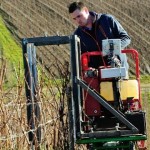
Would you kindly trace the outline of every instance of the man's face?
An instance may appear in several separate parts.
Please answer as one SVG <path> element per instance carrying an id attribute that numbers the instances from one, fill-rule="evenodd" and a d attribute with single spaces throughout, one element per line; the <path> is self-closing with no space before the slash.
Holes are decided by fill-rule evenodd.
<path id="1" fill-rule="evenodd" d="M 72 13 L 70 14 L 73 19 L 77 25 L 82 26 L 82 27 L 87 25 L 88 24 L 88 20 L 89 12 L 86 7 L 81 10 L 77 9 Z"/>

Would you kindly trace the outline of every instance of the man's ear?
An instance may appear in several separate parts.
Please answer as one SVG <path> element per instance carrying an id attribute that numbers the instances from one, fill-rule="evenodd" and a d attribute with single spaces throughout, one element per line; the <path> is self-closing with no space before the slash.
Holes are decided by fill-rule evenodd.
<path id="1" fill-rule="evenodd" d="M 89 13 L 89 11 L 87 7 L 83 7 L 83 10 L 87 13 Z"/>

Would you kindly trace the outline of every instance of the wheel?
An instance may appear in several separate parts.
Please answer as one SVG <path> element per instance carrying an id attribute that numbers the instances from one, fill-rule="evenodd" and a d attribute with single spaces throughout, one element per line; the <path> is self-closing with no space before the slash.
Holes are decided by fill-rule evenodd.
<path id="1" fill-rule="evenodd" d="M 129 150 L 137 150 L 136 147 L 136 143 L 132 141 L 130 142 L 129 143 Z"/>
<path id="2" fill-rule="evenodd" d="M 119 148 L 115 150 L 138 150 L 138 149 L 136 149 L 136 146 L 135 145 L 136 145 L 136 143 L 132 141 L 129 141 L 129 142 L 122 142 L 122 145 L 124 145 L 124 146 L 126 145 L 127 147 L 126 148 Z M 128 146 L 127 146 L 128 145 Z"/>

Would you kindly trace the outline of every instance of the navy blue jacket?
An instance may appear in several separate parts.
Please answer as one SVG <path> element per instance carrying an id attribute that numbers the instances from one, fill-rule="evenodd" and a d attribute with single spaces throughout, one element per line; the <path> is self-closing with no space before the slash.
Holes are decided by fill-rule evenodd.
<path id="1" fill-rule="evenodd" d="M 127 45 L 129 45 L 131 40 L 127 33 L 121 25 L 112 15 L 106 14 L 98 14 L 94 12 L 90 12 L 91 15 L 95 16 L 95 22 L 94 22 L 91 30 L 87 29 L 89 28 L 81 27 L 79 26 L 76 30 L 74 34 L 78 35 L 80 37 L 81 45 L 81 51 L 82 53 L 90 51 L 101 51 L 102 47 L 102 40 L 105 39 L 121 39 L 121 46 L 123 50 Z"/>

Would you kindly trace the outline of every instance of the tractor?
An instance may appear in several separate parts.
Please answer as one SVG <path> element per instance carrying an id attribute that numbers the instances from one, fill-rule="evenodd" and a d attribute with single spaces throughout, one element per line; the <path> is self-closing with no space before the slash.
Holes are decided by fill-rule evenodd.
<path id="1" fill-rule="evenodd" d="M 135 149 L 142 150 L 146 149 L 146 120 L 145 113 L 142 108 L 142 102 L 140 90 L 140 80 L 139 61 L 138 54 L 137 50 L 133 49 L 127 49 L 121 50 L 121 41 L 118 39 L 107 39 L 102 41 L 102 51 L 98 51 L 86 52 L 81 54 L 80 44 L 80 40 L 75 36 L 75 45 L 73 45 L 73 49 L 75 49 L 71 51 L 71 71 L 72 83 L 70 89 L 70 130 L 70 139 L 72 136 L 71 142 L 74 142 L 78 144 L 87 144 L 87 149 L 94 150 L 105 150 L 109 149 L 116 150 L 133 150 Z M 124 54 L 131 55 L 133 61 L 135 65 L 135 76 L 128 77 L 127 69 L 122 64 L 122 55 Z M 71 149 L 73 149 L 73 145 Z"/>
<path id="2" fill-rule="evenodd" d="M 92 150 L 136 150 L 134 149 L 142 150 L 146 150 L 146 142 L 147 138 L 146 129 L 146 114 L 143 110 L 140 89 L 140 77 L 138 51 L 134 49 L 129 49 L 121 50 L 121 43 L 119 39 L 107 39 L 102 42 L 102 51 L 96 51 L 81 53 L 80 40 L 76 35 L 71 35 L 69 36 L 58 36 L 42 37 L 26 38 L 22 40 L 23 51 L 26 82 L 26 94 L 29 105 L 27 105 L 27 109 L 28 123 L 31 131 L 35 129 L 35 126 L 32 115 L 35 113 L 36 118 L 40 120 L 39 113 L 40 115 L 40 108 L 34 95 L 36 95 L 37 78 L 36 63 L 36 52 L 35 46 L 70 44 L 71 80 L 66 91 L 68 104 L 69 134 L 69 150 L 74 150 L 77 143 L 85 145 L 87 149 Z M 127 77 L 127 70 L 122 63 L 122 55 L 124 54 L 130 54 L 135 65 L 135 76 Z M 29 140 L 34 146 L 34 134 L 29 131 Z M 38 128 L 36 134 L 40 144 L 41 138 L 41 128 Z M 36 106 L 37 109 L 32 113 L 32 109 Z"/>

